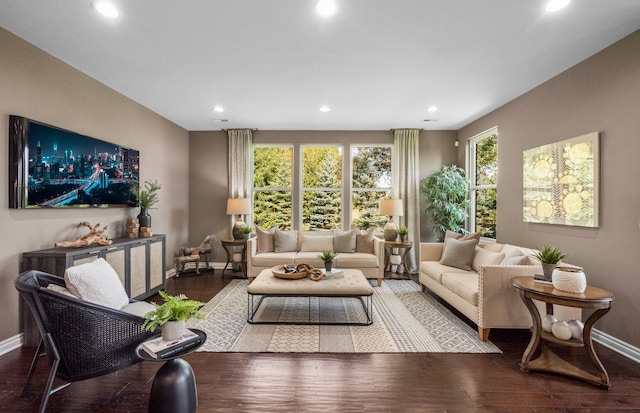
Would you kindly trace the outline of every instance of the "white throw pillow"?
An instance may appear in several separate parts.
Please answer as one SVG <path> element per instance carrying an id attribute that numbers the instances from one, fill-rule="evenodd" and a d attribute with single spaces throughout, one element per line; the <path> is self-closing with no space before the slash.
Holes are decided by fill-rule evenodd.
<path id="1" fill-rule="evenodd" d="M 275 228 L 274 234 L 275 250 L 276 253 L 283 252 L 295 252 L 297 247 L 297 234 L 295 230 L 289 230 L 285 231 Z"/>
<path id="2" fill-rule="evenodd" d="M 473 259 L 472 269 L 478 272 L 481 266 L 494 265 L 499 265 L 505 256 L 503 253 L 499 253 L 487 250 L 483 248 L 476 247 L 475 252 L 474 261 Z"/>
<path id="3" fill-rule="evenodd" d="M 333 236 L 322 236 L 308 235 L 302 234 L 301 252 L 321 252 L 326 250 L 333 251 Z"/>
<path id="4" fill-rule="evenodd" d="M 67 268 L 64 273 L 64 277 L 67 288 L 75 295 L 86 301 L 115 309 L 120 309 L 129 303 L 129 299 L 121 282 L 116 272 L 102 257 L 91 262 Z"/>

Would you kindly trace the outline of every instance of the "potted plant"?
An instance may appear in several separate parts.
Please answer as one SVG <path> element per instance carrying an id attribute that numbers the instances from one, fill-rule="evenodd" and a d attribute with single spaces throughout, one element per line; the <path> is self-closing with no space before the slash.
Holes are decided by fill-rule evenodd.
<path id="1" fill-rule="evenodd" d="M 331 272 L 332 268 L 333 261 L 336 257 L 336 253 L 331 250 L 323 250 L 322 255 L 321 253 L 318 257 L 324 261 L 325 267 L 326 272 Z"/>
<path id="2" fill-rule="evenodd" d="M 252 228 L 249 226 L 244 226 L 241 228 L 243 235 L 244 239 L 246 240 L 249 238 L 252 231 Z"/>
<path id="3" fill-rule="evenodd" d="M 162 326 L 162 338 L 165 340 L 174 340 L 180 337 L 184 334 L 186 320 L 191 318 L 204 319 L 204 315 L 199 309 L 206 304 L 200 301 L 190 300 L 183 294 L 172 296 L 163 291 L 158 292 L 165 302 L 161 305 L 153 304 L 156 308 L 145 315 L 145 320 L 142 326 L 143 330 L 154 332 L 158 326 Z"/>
<path id="4" fill-rule="evenodd" d="M 404 226 L 402 226 L 398 228 L 397 232 L 400 237 L 400 241 L 402 242 L 405 242 L 408 234 L 408 228 Z"/>
<path id="5" fill-rule="evenodd" d="M 455 165 L 444 166 L 438 171 L 424 179 L 422 185 L 422 191 L 426 198 L 429 204 L 424 212 L 432 216 L 433 224 L 433 232 L 438 234 L 438 241 L 443 241 L 446 231 L 461 232 L 465 233 L 464 223 L 469 213 L 467 213 L 470 202 L 467 196 L 469 188 L 469 183 L 465 176 L 465 171 Z"/>
<path id="6" fill-rule="evenodd" d="M 147 180 L 144 184 L 145 189 L 139 191 L 139 203 L 141 210 L 138 216 L 140 227 L 151 227 L 151 218 L 148 212 L 159 200 L 158 197 L 158 192 L 162 186 L 155 180 Z"/>
<path id="7" fill-rule="evenodd" d="M 557 265 L 559 261 L 566 257 L 568 255 L 563 252 L 555 246 L 545 245 L 537 253 L 532 256 L 537 259 L 542 263 L 543 271 L 545 279 L 551 281 L 553 271 Z"/>

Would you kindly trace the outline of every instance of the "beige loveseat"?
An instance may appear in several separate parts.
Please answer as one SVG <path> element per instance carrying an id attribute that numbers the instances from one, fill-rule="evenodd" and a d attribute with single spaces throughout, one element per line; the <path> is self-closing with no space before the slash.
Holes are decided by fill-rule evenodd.
<path id="1" fill-rule="evenodd" d="M 249 239 L 247 243 L 247 266 L 248 276 L 250 280 L 257 276 L 262 270 L 285 264 L 296 264 L 305 263 L 317 268 L 324 268 L 324 263 L 318 256 L 324 250 L 330 250 L 338 252 L 332 266 L 341 269 L 359 269 L 367 279 L 376 279 L 380 286 L 384 275 L 384 241 L 374 236 L 372 230 L 368 231 L 353 230 L 349 231 L 281 231 L 274 229 L 267 231 L 256 228 L 257 236 Z"/>
<path id="2" fill-rule="evenodd" d="M 530 328 L 532 324 L 531 316 L 520 297 L 511 284 L 510 279 L 517 276 L 532 276 L 543 273 L 540 263 L 531 256 L 535 251 L 531 249 L 512 245 L 486 242 L 480 241 L 472 251 L 472 261 L 468 262 L 469 270 L 445 264 L 450 257 L 443 257 L 444 243 L 421 243 L 419 280 L 423 290 L 430 290 L 477 324 L 480 337 L 483 341 L 487 340 L 491 328 Z M 566 307 L 554 306 L 554 313 L 560 320 L 581 319 L 581 310 Z M 544 314 L 544 305 L 537 303 L 540 313 Z"/>

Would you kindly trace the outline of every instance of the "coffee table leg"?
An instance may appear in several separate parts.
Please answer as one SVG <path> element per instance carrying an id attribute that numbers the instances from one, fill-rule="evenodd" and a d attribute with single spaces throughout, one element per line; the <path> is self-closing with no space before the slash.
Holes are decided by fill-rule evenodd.
<path id="1" fill-rule="evenodd" d="M 197 397 L 195 377 L 192 369 L 189 363 L 182 359 L 178 358 L 166 362 L 158 371 L 155 376 L 152 386 L 149 404 L 149 413 L 195 413 L 197 408 Z"/>

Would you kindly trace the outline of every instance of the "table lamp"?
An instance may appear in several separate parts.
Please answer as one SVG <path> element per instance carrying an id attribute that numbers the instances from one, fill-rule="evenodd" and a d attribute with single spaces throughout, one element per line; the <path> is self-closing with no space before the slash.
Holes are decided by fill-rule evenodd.
<path id="1" fill-rule="evenodd" d="M 234 239 L 243 239 L 243 232 L 242 230 L 246 225 L 242 219 L 242 216 L 250 213 L 251 205 L 249 198 L 228 198 L 227 205 L 227 215 L 238 215 L 238 218 L 234 224 L 232 232 Z"/>
<path id="2" fill-rule="evenodd" d="M 393 216 L 403 216 L 403 207 L 402 200 L 398 199 L 392 199 L 384 198 L 380 200 L 379 214 L 389 216 L 389 220 L 384 229 L 383 234 L 385 241 L 395 241 L 397 237 L 397 228 L 393 220 Z"/>

